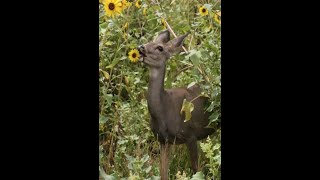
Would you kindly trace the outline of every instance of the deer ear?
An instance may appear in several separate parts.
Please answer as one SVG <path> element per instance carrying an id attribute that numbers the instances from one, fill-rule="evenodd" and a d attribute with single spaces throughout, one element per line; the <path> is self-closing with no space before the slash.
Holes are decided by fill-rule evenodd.
<path id="1" fill-rule="evenodd" d="M 178 51 L 179 51 L 182 46 L 185 39 L 188 35 L 189 33 L 186 34 L 181 36 L 174 39 L 167 43 L 168 51 L 172 54 Z"/>
<path id="2" fill-rule="evenodd" d="M 170 39 L 170 34 L 168 30 L 167 30 L 160 32 L 158 36 L 155 40 L 154 42 L 159 43 L 163 43 L 163 44 L 168 42 Z"/>

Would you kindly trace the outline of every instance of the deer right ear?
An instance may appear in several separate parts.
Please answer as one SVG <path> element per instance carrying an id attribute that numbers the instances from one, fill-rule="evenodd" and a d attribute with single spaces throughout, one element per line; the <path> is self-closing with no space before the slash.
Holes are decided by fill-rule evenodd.
<path id="1" fill-rule="evenodd" d="M 180 49 L 183 45 L 183 43 L 185 39 L 188 35 L 190 33 L 186 33 L 188 34 L 183 35 L 171 40 L 171 41 L 167 43 L 168 51 L 172 54 L 173 54 L 179 51 L 180 50 L 182 49 Z"/>
<path id="2" fill-rule="evenodd" d="M 163 43 L 163 44 L 168 42 L 170 39 L 170 34 L 168 30 L 167 30 L 160 32 L 158 36 L 155 40 L 154 42 L 157 43 Z"/>

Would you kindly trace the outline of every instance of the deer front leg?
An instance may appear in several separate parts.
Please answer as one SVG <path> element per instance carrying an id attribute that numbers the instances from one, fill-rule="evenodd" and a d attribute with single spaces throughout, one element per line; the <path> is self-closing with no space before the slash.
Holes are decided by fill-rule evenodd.
<path id="1" fill-rule="evenodd" d="M 194 174 L 195 173 L 198 171 L 198 154 L 197 145 L 197 141 L 194 137 L 193 139 L 188 141 L 186 144 L 189 151 L 190 158 L 191 162 L 191 166 Z"/>
<path id="2" fill-rule="evenodd" d="M 168 169 L 169 155 L 170 145 L 166 143 L 165 144 L 161 144 L 160 157 L 160 162 L 161 166 L 160 170 L 161 180 L 168 180 Z"/>

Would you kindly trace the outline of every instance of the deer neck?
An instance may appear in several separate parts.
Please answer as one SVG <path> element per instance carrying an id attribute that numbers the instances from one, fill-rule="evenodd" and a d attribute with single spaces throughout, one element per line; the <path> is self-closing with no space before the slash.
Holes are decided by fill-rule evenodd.
<path id="1" fill-rule="evenodd" d="M 152 116 L 158 116 L 161 114 L 162 108 L 162 99 L 164 95 L 165 91 L 164 90 L 164 85 L 165 69 L 165 65 L 164 67 L 156 68 L 150 68 L 149 75 L 148 95 L 148 104 L 149 110 Z"/>

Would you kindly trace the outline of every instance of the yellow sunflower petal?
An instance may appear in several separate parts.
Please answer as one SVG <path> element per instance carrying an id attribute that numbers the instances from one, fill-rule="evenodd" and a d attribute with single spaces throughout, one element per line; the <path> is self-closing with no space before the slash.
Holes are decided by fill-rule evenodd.
<path id="1" fill-rule="evenodd" d="M 136 49 L 134 49 L 130 51 L 128 55 L 130 61 L 135 63 L 136 62 L 139 60 L 140 56 L 139 51 Z"/>
<path id="2" fill-rule="evenodd" d="M 220 26 L 221 22 L 221 18 L 220 20 L 221 16 L 221 12 L 220 11 L 216 11 L 218 12 L 214 14 L 214 19 Z"/>
<path id="3" fill-rule="evenodd" d="M 104 0 L 103 2 L 104 6 L 107 16 L 114 18 L 115 15 L 117 15 L 121 14 L 122 8 L 121 9 L 122 4 L 120 0 Z"/>
<path id="4" fill-rule="evenodd" d="M 143 11 L 143 15 L 146 16 L 147 14 L 147 8 L 144 8 Z"/>
<path id="5" fill-rule="evenodd" d="M 136 7 L 139 8 L 141 7 L 142 3 L 140 0 L 137 0 L 135 4 Z"/>
<path id="6" fill-rule="evenodd" d="M 166 28 L 166 25 L 167 27 L 164 17 L 163 19 L 162 17 L 161 22 L 164 28 Z"/>
<path id="7" fill-rule="evenodd" d="M 199 13 L 201 16 L 205 16 L 208 15 L 208 9 L 203 6 L 202 5 L 199 9 Z"/>

